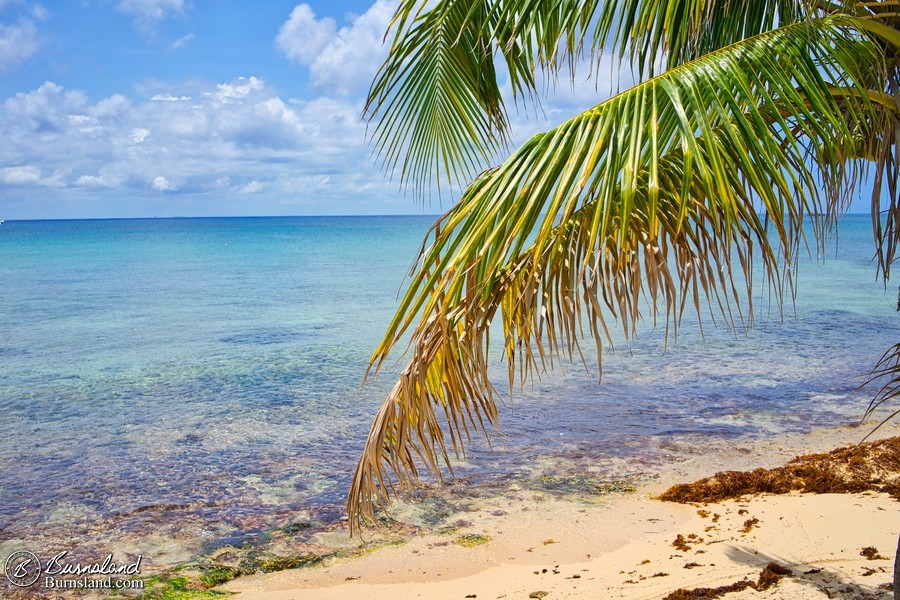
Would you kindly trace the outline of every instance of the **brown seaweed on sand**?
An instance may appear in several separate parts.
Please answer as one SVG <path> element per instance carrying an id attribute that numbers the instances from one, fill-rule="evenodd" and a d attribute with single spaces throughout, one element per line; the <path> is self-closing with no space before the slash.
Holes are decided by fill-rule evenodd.
<path id="1" fill-rule="evenodd" d="M 774 586 L 784 576 L 793 575 L 790 570 L 775 562 L 771 562 L 761 571 L 757 582 L 744 579 L 725 586 L 721 586 L 717 588 L 707 588 L 679 589 L 667 595 L 663 600 L 713 600 L 731 592 L 738 592 L 750 588 L 759 591 L 764 591 Z"/>
<path id="2" fill-rule="evenodd" d="M 887 493 L 900 501 L 900 436 L 839 448 L 826 453 L 812 454 L 796 457 L 784 466 L 772 469 L 759 468 L 752 471 L 724 471 L 690 484 L 678 484 L 665 491 L 659 498 L 663 500 L 682 503 L 699 502 L 713 502 L 759 493 L 783 494 L 791 492 L 824 493 L 858 493 L 866 491 L 875 491 Z"/>

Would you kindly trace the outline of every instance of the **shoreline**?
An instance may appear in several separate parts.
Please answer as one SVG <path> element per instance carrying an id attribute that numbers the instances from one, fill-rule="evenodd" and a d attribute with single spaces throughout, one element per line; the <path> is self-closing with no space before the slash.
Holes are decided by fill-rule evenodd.
<path id="1" fill-rule="evenodd" d="M 824 429 L 804 434 L 787 434 L 722 448 L 714 455 L 699 451 L 694 458 L 676 464 L 632 493 L 609 494 L 593 498 L 554 495 L 529 489 L 477 499 L 443 531 L 418 532 L 406 541 L 353 558 L 327 559 L 314 566 L 238 577 L 220 587 L 246 600 L 383 597 L 400 598 L 529 598 L 546 591 L 547 598 L 661 598 L 678 589 L 727 586 L 746 578 L 755 581 L 768 562 L 774 561 L 793 572 L 768 591 L 746 590 L 729 594 L 728 598 L 806 598 L 813 589 L 843 590 L 852 598 L 889 598 L 889 592 L 877 587 L 891 580 L 900 503 L 882 493 L 758 495 L 704 505 L 663 502 L 654 498 L 670 486 L 710 476 L 717 471 L 778 467 L 797 455 L 828 450 L 859 442 L 869 430 L 867 426 Z M 402 520 L 415 515 L 416 503 L 397 505 L 392 512 Z M 883 426 L 872 439 L 900 436 L 900 423 Z M 883 559 L 871 560 L 859 554 L 865 547 L 875 547 Z"/>

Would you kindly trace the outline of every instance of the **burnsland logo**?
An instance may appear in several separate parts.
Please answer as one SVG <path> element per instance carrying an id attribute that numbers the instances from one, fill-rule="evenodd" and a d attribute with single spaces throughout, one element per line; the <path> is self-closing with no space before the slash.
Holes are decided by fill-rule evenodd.
<path id="1" fill-rule="evenodd" d="M 28 587 L 36 583 L 44 575 L 42 586 L 49 588 L 90 589 L 101 588 L 143 588 L 143 581 L 119 578 L 115 579 L 111 576 L 132 576 L 140 574 L 142 554 L 133 563 L 121 564 L 114 563 L 112 553 L 101 562 L 90 563 L 64 562 L 68 551 L 61 552 L 49 559 L 43 567 L 37 556 L 29 551 L 19 551 L 10 555 L 4 563 L 4 569 L 7 579 L 16 587 Z"/>
<path id="2" fill-rule="evenodd" d="M 35 583 L 41 574 L 41 565 L 37 556 L 30 552 L 26 551 L 20 551 L 12 554 L 8 557 L 4 565 L 5 573 L 9 581 L 14 585 L 18 587 L 27 587 Z"/>

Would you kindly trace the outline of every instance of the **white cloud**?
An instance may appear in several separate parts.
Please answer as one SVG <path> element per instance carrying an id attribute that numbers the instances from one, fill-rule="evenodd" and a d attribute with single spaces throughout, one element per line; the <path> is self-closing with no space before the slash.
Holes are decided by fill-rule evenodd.
<path id="1" fill-rule="evenodd" d="M 152 181 L 151 185 L 152 189 L 159 191 L 173 191 L 176 189 L 170 181 L 166 177 L 162 176 L 156 176 Z"/>
<path id="2" fill-rule="evenodd" d="M 33 92 L 17 93 L 15 97 L 7 99 L 3 104 L 3 112 L 14 120 L 18 125 L 26 127 L 36 132 L 49 131 L 63 131 L 71 121 L 68 116 L 75 115 L 81 115 L 85 113 L 87 99 L 84 93 L 79 91 L 66 91 L 60 86 L 52 82 L 46 82 Z"/>
<path id="3" fill-rule="evenodd" d="M 24 20 L 17 24 L 6 24 L 0 23 L 0 72 L 19 65 L 36 53 L 40 45 L 37 29 L 33 22 L 29 20 Z"/>
<path id="4" fill-rule="evenodd" d="M 186 101 L 191 100 L 191 96 L 175 96 L 167 93 L 165 94 L 157 94 L 151 97 L 151 101 L 169 102 L 173 102 Z"/>
<path id="5" fill-rule="evenodd" d="M 320 52 L 333 40 L 336 34 L 336 25 L 333 19 L 327 18 L 318 20 L 310 6 L 306 4 L 300 4 L 293 9 L 287 21 L 282 25 L 276 38 L 276 45 L 290 60 L 306 66 L 311 65 Z"/>
<path id="6" fill-rule="evenodd" d="M 5 183 L 13 185 L 21 185 L 36 184 L 40 182 L 41 178 L 41 172 L 40 168 L 29 165 L 25 166 L 8 167 L 0 169 L 0 179 Z"/>
<path id="7" fill-rule="evenodd" d="M 396 195 L 396 188 L 387 182 L 370 159 L 363 126 L 357 119 L 362 107 L 358 101 L 322 97 L 308 101 L 282 97 L 258 77 L 249 76 L 218 83 L 179 82 L 167 86 L 158 82 L 145 100 L 129 100 L 120 94 L 93 100 L 83 93 L 49 81 L 32 91 L 20 93 L 0 103 L 0 200 L 2 204 L 5 190 L 25 194 L 29 186 L 41 186 L 44 194 L 51 186 L 56 194 L 92 193 L 91 199 L 126 192 L 131 199 L 157 192 L 179 195 L 214 195 L 218 198 L 281 199 L 289 195 L 297 205 L 330 206 L 329 213 L 355 193 L 360 202 L 372 202 L 380 190 L 383 198 Z"/>
<path id="8" fill-rule="evenodd" d="M 75 180 L 74 185 L 77 187 L 102 188 L 112 188 L 117 186 L 120 182 L 114 178 L 109 178 L 105 175 L 85 175 L 80 176 Z"/>
<path id="9" fill-rule="evenodd" d="M 394 0 L 377 0 L 369 10 L 354 19 L 351 24 L 336 30 L 333 19 L 317 19 L 307 4 L 301 4 L 295 7 L 289 18 L 282 26 L 276 39 L 276 44 L 290 60 L 308 67 L 313 88 L 322 94 L 346 96 L 365 89 L 387 54 L 388 45 L 383 42 L 384 34 L 398 3 Z"/>
<path id="10" fill-rule="evenodd" d="M 256 180 L 252 180 L 237 190 L 238 192 L 244 194 L 254 194 L 259 192 L 264 189 L 264 185 L 260 182 Z"/>
<path id="11" fill-rule="evenodd" d="M 135 27 L 146 33 L 152 32 L 156 25 L 161 21 L 169 17 L 183 14 L 186 8 L 184 0 L 121 0 L 115 7 L 119 12 L 132 16 L 134 20 Z"/>
<path id="12" fill-rule="evenodd" d="M 141 128 L 135 128 L 131 130 L 131 139 L 135 144 L 139 144 L 143 142 L 151 133 L 149 129 Z"/>
<path id="13" fill-rule="evenodd" d="M 211 95 L 216 97 L 219 101 L 224 102 L 242 98 L 255 91 L 263 89 L 263 83 L 255 77 L 252 76 L 248 78 L 244 77 L 240 77 L 234 82 L 218 84 L 215 93 L 206 92 L 202 93 L 207 96 Z"/>
<path id="14" fill-rule="evenodd" d="M 177 49 L 183 47 L 195 38 L 195 33 L 189 33 L 179 38 L 172 43 L 171 46 L 173 49 Z"/>
<path id="15" fill-rule="evenodd" d="M 120 94 L 115 94 L 108 98 L 104 99 L 92 106 L 88 110 L 88 114 L 94 117 L 102 119 L 109 118 L 116 118 L 127 114 L 130 107 L 130 102 L 127 98 Z"/>

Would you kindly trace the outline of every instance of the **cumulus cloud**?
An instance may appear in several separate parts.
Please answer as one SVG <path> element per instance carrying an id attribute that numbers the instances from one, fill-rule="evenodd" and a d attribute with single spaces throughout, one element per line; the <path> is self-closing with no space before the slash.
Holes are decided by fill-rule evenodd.
<path id="1" fill-rule="evenodd" d="M 7 99 L 3 104 L 3 112 L 20 127 L 24 127 L 35 132 L 62 131 L 72 122 L 71 116 L 84 115 L 87 104 L 87 99 L 84 93 L 79 91 L 66 91 L 60 86 L 52 82 L 46 82 L 34 91 L 17 93 L 14 97 Z"/>
<path id="2" fill-rule="evenodd" d="M 218 83 L 176 83 L 167 90 L 161 83 L 142 99 L 130 100 L 119 94 L 93 100 L 83 92 L 49 82 L 0 102 L 0 191 L 0 199 L 5 189 L 21 194 L 34 187 L 55 188 L 57 193 L 126 194 L 132 198 L 159 192 L 176 195 L 213 194 L 217 197 L 270 198 L 318 206 L 327 198 L 343 202 L 353 194 L 368 201 L 380 190 L 385 198 L 396 194 L 370 160 L 362 124 L 357 120 L 361 107 L 358 101 L 322 97 L 311 100 L 285 99 L 258 77 L 249 76 Z"/>
<path id="3" fill-rule="evenodd" d="M 293 9 L 287 21 L 282 25 L 276 38 L 276 45 L 291 61 L 307 66 L 311 65 L 323 49 L 335 38 L 337 31 L 335 21 L 329 18 L 317 19 L 311 7 L 306 4 L 300 4 Z"/>
<path id="4" fill-rule="evenodd" d="M 296 5 L 288 19 L 282 26 L 276 39 L 276 44 L 289 60 L 308 67 L 312 87 L 320 93 L 336 96 L 345 96 L 364 90 L 387 54 L 388 47 L 383 42 L 383 37 L 397 4 L 396 0 L 377 0 L 364 14 L 353 19 L 352 23 L 337 30 L 333 20 L 328 18 L 317 19 L 311 8 L 305 4 Z"/>
<path id="5" fill-rule="evenodd" d="M 176 188 L 166 177 L 162 176 L 157 176 L 152 180 L 151 185 L 152 189 L 165 192 L 168 191 L 174 191 Z"/>

